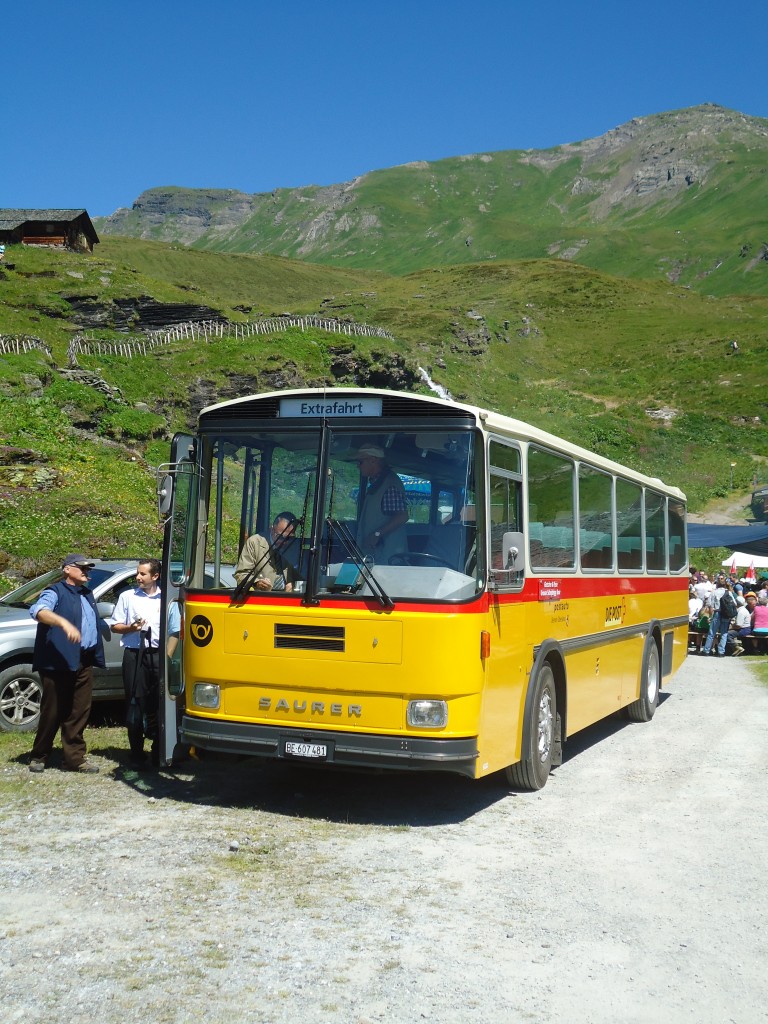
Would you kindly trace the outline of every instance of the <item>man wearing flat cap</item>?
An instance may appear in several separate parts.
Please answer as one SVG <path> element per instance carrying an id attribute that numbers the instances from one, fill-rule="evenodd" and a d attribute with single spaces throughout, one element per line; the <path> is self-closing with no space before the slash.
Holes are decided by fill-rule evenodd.
<path id="1" fill-rule="evenodd" d="M 95 664 L 104 668 L 105 662 L 97 609 L 93 595 L 87 584 L 89 572 L 94 563 L 81 554 L 70 554 L 62 561 L 62 579 L 44 590 L 30 609 L 30 615 L 38 622 L 32 666 L 41 675 L 43 686 L 39 725 L 33 747 L 29 771 L 40 772 L 44 770 L 57 733 L 60 728 L 64 763 L 68 770 L 89 774 L 98 772 L 98 767 L 86 761 L 86 747 L 83 735 L 91 710 L 92 684 L 92 669 Z"/>
<path id="2" fill-rule="evenodd" d="M 368 444 L 361 447 L 355 457 L 361 473 L 368 481 L 359 520 L 356 540 L 364 555 L 372 556 L 376 564 L 387 564 L 391 554 L 408 551 L 407 538 L 404 527 L 408 520 L 408 505 L 402 480 L 386 465 L 384 449 L 374 444 Z"/>

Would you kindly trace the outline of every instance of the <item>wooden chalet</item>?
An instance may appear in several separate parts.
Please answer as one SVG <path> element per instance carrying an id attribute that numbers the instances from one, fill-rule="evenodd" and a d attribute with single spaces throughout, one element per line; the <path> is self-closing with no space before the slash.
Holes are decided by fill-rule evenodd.
<path id="1" fill-rule="evenodd" d="M 0 243 L 66 247 L 75 251 L 92 252 L 94 246 L 99 240 L 87 211 L 83 209 L 0 209 Z"/>

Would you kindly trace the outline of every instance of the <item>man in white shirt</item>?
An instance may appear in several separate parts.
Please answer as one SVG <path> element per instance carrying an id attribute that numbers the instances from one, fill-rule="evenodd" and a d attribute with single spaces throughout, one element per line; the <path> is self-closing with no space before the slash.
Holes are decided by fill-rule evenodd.
<path id="1" fill-rule="evenodd" d="M 138 585 L 135 590 L 124 591 L 119 597 L 111 617 L 106 620 L 112 631 L 120 636 L 123 649 L 122 676 L 128 709 L 128 736 L 132 761 L 140 765 L 145 761 L 144 736 L 152 739 L 152 759 L 156 761 L 156 721 L 159 678 L 159 655 L 161 604 L 161 591 L 158 583 L 161 572 L 161 563 L 156 559 L 144 559 L 139 564 L 136 575 Z M 135 712 L 134 699 L 141 714 Z"/>
<path id="2" fill-rule="evenodd" d="M 717 579 L 714 589 L 706 602 L 712 610 L 709 631 L 701 653 L 708 656 L 711 652 L 717 637 L 719 637 L 717 651 L 717 657 L 725 656 L 730 618 L 722 616 L 720 612 L 720 601 L 727 588 L 725 578 L 721 573 Z"/>
<path id="3" fill-rule="evenodd" d="M 714 586 L 708 577 L 706 573 L 701 573 L 701 577 L 698 583 L 694 584 L 694 591 L 697 597 L 705 604 L 711 606 L 711 596 L 714 590 Z"/>

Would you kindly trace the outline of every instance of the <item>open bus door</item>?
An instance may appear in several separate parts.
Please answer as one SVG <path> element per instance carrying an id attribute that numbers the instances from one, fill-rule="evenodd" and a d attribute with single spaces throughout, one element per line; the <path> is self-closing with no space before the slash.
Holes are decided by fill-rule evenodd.
<path id="1" fill-rule="evenodd" d="M 197 491 L 196 450 L 194 437 L 187 434 L 176 434 L 172 440 L 171 462 L 158 468 L 157 487 L 159 513 L 164 524 L 161 628 L 161 680 L 158 711 L 158 750 L 161 765 L 171 765 L 178 740 L 178 724 L 184 691 L 183 674 L 183 586 L 187 579 L 190 538 L 186 526 L 193 509 Z"/>

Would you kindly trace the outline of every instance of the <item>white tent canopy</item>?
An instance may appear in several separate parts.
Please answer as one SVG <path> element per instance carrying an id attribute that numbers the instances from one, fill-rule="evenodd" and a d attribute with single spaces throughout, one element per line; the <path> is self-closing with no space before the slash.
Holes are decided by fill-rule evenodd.
<path id="1" fill-rule="evenodd" d="M 722 561 L 721 565 L 730 567 L 735 560 L 737 568 L 749 568 L 752 564 L 756 569 L 761 568 L 768 567 L 768 556 L 753 555 L 735 550 L 729 557 Z"/>

